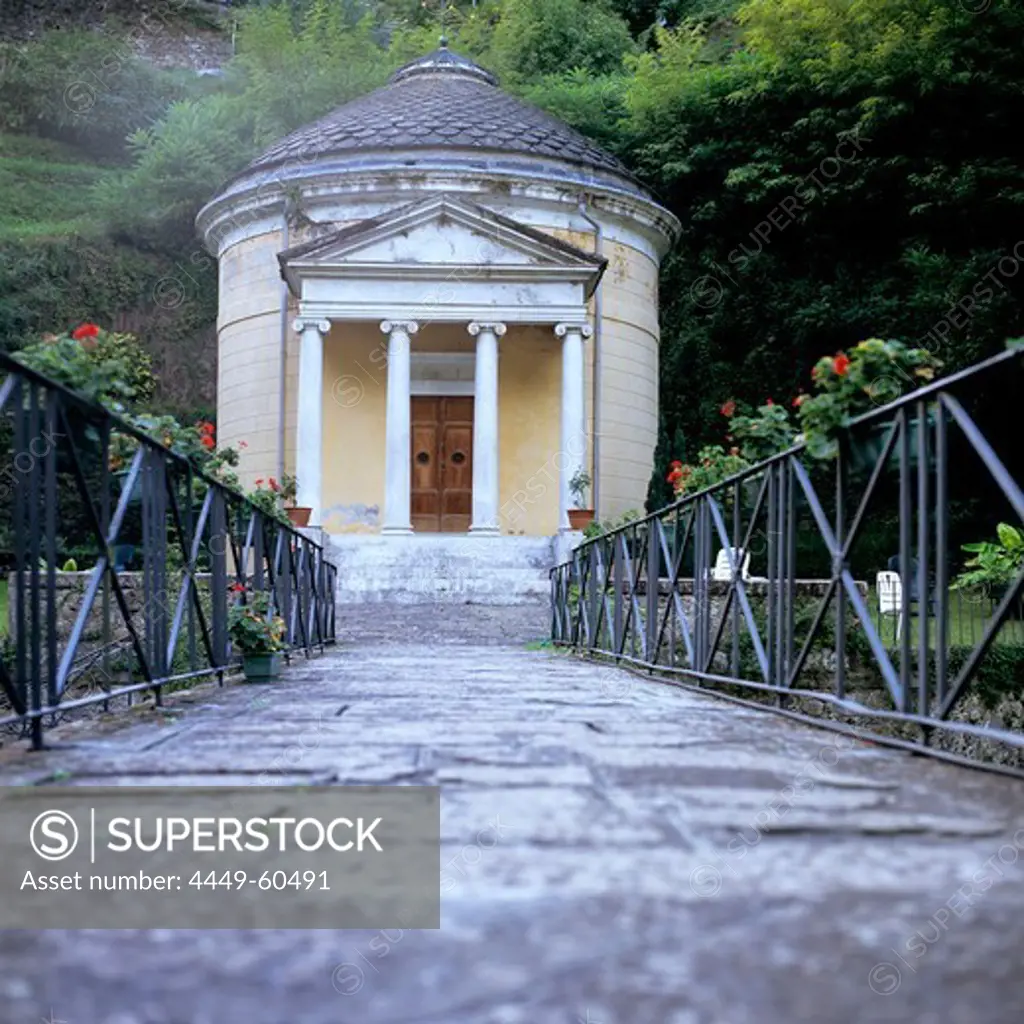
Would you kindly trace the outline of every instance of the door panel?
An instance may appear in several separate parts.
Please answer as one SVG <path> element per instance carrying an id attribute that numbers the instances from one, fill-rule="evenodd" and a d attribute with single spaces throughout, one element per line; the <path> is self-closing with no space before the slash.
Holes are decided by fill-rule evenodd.
<path id="1" fill-rule="evenodd" d="M 418 532 L 468 532 L 472 521 L 473 437 L 473 419 L 474 399 L 465 397 L 453 398 L 413 397 L 412 405 L 412 526 Z"/>
<path id="2" fill-rule="evenodd" d="M 414 397 L 412 401 L 412 429 L 411 518 L 414 532 L 437 532 L 440 527 L 440 456 L 439 399 Z"/>

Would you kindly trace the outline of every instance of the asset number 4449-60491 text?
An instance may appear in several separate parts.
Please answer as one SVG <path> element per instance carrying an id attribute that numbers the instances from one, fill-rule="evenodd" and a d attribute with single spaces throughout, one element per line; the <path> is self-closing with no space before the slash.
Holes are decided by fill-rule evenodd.
<path id="1" fill-rule="evenodd" d="M 316 872 L 310 870 L 289 872 L 279 870 L 264 872 L 258 876 L 242 871 L 209 872 L 205 874 L 197 870 L 187 884 L 198 889 L 214 889 L 218 888 L 237 889 L 252 887 L 262 890 L 283 890 L 287 889 L 329 891 L 328 876 L 326 871 Z"/>

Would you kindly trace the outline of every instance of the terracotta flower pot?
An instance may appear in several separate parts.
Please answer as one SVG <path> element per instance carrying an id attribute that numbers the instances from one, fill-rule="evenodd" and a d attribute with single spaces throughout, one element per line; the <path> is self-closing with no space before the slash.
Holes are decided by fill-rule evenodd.
<path id="1" fill-rule="evenodd" d="M 570 524 L 573 531 L 581 532 L 593 522 L 595 513 L 593 509 L 570 509 L 568 513 Z"/>
<path id="2" fill-rule="evenodd" d="M 290 522 L 297 527 L 307 527 L 310 521 L 312 509 L 295 507 L 286 509 Z"/>

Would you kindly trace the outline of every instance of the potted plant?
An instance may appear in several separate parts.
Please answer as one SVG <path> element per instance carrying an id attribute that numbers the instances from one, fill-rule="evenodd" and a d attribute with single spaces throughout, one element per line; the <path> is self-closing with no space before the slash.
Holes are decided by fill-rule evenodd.
<path id="1" fill-rule="evenodd" d="M 282 498 L 282 488 L 275 478 L 271 477 L 267 482 L 263 478 L 255 480 L 255 488 L 247 494 L 248 500 L 254 505 L 269 519 L 273 519 L 286 524 L 290 523 Z"/>
<path id="2" fill-rule="evenodd" d="M 574 473 L 569 482 L 569 490 L 575 500 L 575 506 L 568 511 L 570 526 L 573 531 L 583 531 L 594 521 L 594 510 L 585 507 L 587 493 L 592 483 L 591 477 L 584 469 L 580 468 Z"/>
<path id="3" fill-rule="evenodd" d="M 283 474 L 281 484 L 281 498 L 287 503 L 286 510 L 290 522 L 297 527 L 308 527 L 313 509 L 307 507 L 300 507 L 296 506 L 298 482 L 296 477 L 288 474 Z"/>
<path id="4" fill-rule="evenodd" d="M 825 460 L 835 458 L 838 452 L 838 434 L 859 416 L 895 400 L 905 391 L 911 391 L 930 382 L 942 366 L 941 362 L 925 349 L 913 349 L 899 342 L 874 338 L 861 342 L 849 352 L 821 359 L 811 373 L 818 394 L 798 397 L 796 403 L 808 451 L 812 457 Z M 857 431 L 850 439 L 853 468 L 870 468 L 879 457 L 892 423 L 873 423 L 868 430 Z M 911 425 L 911 457 L 916 458 L 916 437 Z"/>
<path id="5" fill-rule="evenodd" d="M 281 617 L 270 613 L 270 599 L 268 594 L 255 594 L 246 605 L 239 603 L 232 607 L 229 619 L 229 633 L 233 647 L 242 654 L 246 680 L 251 683 L 271 682 L 281 674 L 282 652 L 287 649 L 284 639 L 285 623 Z M 244 590 L 239 583 L 233 588 L 238 592 Z"/>

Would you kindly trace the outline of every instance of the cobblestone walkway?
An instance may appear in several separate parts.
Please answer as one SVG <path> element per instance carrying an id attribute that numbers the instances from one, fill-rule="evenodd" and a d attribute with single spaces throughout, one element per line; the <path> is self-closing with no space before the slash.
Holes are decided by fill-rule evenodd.
<path id="1" fill-rule="evenodd" d="M 346 615 L 348 634 L 336 654 L 292 669 L 280 687 L 200 690 L 165 716 L 110 733 L 91 727 L 66 734 L 59 749 L 7 759 L 0 781 L 22 784 L 256 784 L 265 773 L 279 783 L 438 784 L 443 787 L 443 928 L 438 932 L 182 932 L 0 933 L 0 1023 L 203 1024 L 779 1024 L 913 1021 L 917 1024 L 1018 1024 L 1024 1017 L 1024 860 L 1024 789 L 1016 782 L 858 743 L 530 645 L 547 631 L 542 610 L 378 608 Z"/>

